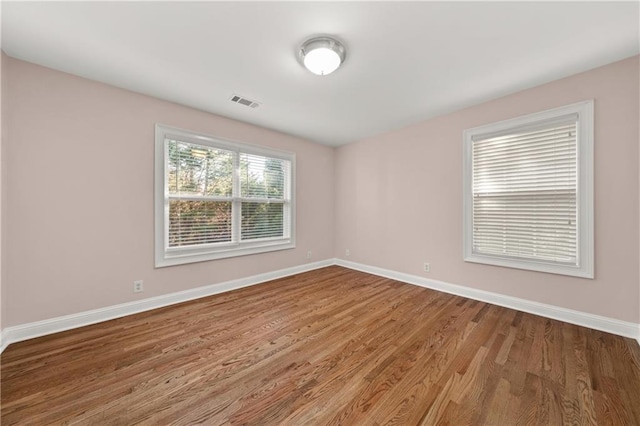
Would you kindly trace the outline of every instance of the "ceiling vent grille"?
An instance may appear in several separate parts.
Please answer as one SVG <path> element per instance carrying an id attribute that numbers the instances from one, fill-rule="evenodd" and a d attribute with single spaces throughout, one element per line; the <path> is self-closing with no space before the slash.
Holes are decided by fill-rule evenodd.
<path id="1" fill-rule="evenodd" d="M 234 94 L 230 97 L 231 101 L 235 103 L 249 107 L 254 109 L 260 106 L 261 105 L 259 102 L 251 100 L 247 98 Z"/>

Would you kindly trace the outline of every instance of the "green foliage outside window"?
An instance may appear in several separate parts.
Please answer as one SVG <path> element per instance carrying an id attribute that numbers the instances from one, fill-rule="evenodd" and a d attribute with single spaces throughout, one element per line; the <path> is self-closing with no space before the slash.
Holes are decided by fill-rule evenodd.
<path id="1" fill-rule="evenodd" d="M 235 152 L 179 141 L 169 140 L 168 146 L 169 232 L 169 247 L 180 247 L 204 244 L 232 242 L 232 235 L 234 164 L 235 156 L 238 155 L 239 175 L 238 197 L 243 200 L 236 205 L 241 211 L 240 240 L 247 240 L 277 237 L 282 237 L 284 230 L 284 212 L 286 164 L 283 160 Z"/>

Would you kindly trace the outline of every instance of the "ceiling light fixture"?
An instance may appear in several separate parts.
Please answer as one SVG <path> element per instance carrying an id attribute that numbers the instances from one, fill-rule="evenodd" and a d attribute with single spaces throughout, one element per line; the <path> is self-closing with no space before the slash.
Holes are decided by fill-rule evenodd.
<path id="1" fill-rule="evenodd" d="M 327 75 L 335 71 L 344 61 L 346 57 L 346 51 L 343 45 L 335 39 L 328 37 L 317 37 L 307 40 L 301 47 L 299 53 L 300 58 L 303 64 L 308 70 L 317 75 Z"/>

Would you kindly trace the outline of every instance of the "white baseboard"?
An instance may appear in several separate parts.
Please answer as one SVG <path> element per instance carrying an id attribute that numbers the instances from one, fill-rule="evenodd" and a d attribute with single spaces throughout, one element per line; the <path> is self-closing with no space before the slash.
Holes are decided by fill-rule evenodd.
<path id="1" fill-rule="evenodd" d="M 29 339 L 97 323 L 125 316 L 171 305 L 262 283 L 268 281 L 329 266 L 334 264 L 334 259 L 323 260 L 243 278 L 146 299 L 73 314 L 6 328 L 0 333 L 0 353 L 10 344 Z"/>
<path id="2" fill-rule="evenodd" d="M 4 335 L 5 333 L 3 329 L 1 332 L 0 330 L 0 355 L 8 345 L 7 342 L 6 344 L 7 340 Z"/>
<path id="3" fill-rule="evenodd" d="M 632 323 L 514 297 L 435 280 L 340 259 L 328 259 L 323 261 L 315 262 L 253 276 L 127 303 L 6 328 L 0 334 L 0 353 L 10 344 L 29 339 L 68 330 L 154 309 L 229 291 L 300 273 L 333 265 L 337 265 L 415 285 L 538 315 L 635 339 L 640 343 L 640 324 Z"/>
<path id="4" fill-rule="evenodd" d="M 505 307 L 594 329 L 618 335 L 635 339 L 640 343 L 640 324 L 619 320 L 528 300 L 439 281 L 399 272 L 338 259 L 334 263 L 340 266 L 404 282 L 427 288 Z"/>

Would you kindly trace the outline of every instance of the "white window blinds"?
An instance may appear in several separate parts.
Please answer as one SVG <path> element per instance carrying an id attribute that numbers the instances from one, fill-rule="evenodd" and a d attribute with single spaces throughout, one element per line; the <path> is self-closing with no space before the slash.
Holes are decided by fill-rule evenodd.
<path id="1" fill-rule="evenodd" d="M 288 153 L 226 141 L 158 125 L 156 129 L 156 266 L 162 266 L 272 251 L 294 247 L 294 213 L 293 196 L 294 156 Z"/>
<path id="2" fill-rule="evenodd" d="M 290 166 L 289 162 L 279 159 L 240 153 L 240 187 L 242 220 L 241 227 L 241 240 L 249 240 L 284 237 L 289 224 L 287 183 L 290 175 Z"/>
<path id="3" fill-rule="evenodd" d="M 465 261 L 588 278 L 594 278 L 593 195 L 593 100 L 578 103 L 464 130 L 463 136 L 463 253 Z"/>
<path id="4" fill-rule="evenodd" d="M 169 210 L 168 247 L 178 247 L 228 242 L 232 241 L 232 209 L 234 152 L 232 152 L 182 141 L 167 139 L 168 160 L 168 188 Z"/>
<path id="5" fill-rule="evenodd" d="M 575 115 L 531 128 L 512 130 L 505 134 L 487 137 L 473 138 L 473 253 L 484 254 L 571 265 L 577 265 L 577 117 Z"/>

